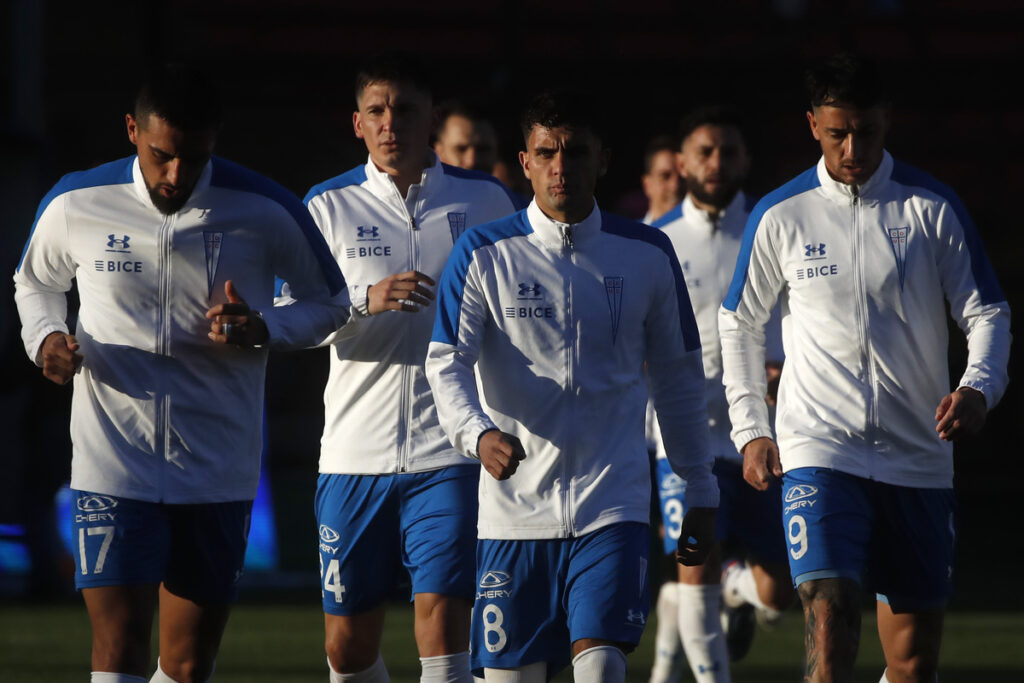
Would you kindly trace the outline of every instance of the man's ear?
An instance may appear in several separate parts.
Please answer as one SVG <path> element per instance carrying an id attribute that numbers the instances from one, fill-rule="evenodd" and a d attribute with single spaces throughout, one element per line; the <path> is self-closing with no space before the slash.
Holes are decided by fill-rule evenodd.
<path id="1" fill-rule="evenodd" d="M 812 135 L 814 139 L 820 141 L 821 138 L 816 119 L 813 110 L 808 110 L 806 114 Z"/>

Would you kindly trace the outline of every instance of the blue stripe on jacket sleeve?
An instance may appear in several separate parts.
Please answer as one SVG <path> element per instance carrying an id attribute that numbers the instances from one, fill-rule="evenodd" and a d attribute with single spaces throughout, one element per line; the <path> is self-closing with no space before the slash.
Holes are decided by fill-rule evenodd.
<path id="1" fill-rule="evenodd" d="M 928 174 L 909 165 L 896 161 L 891 176 L 892 180 L 906 186 L 923 188 L 940 196 L 949 203 L 962 226 L 970 258 L 972 274 L 976 283 L 982 303 L 988 304 L 1006 301 L 974 223 L 962 202 L 954 191 Z"/>
<path id="2" fill-rule="evenodd" d="M 679 318 L 685 349 L 691 351 L 701 347 L 698 329 L 682 271 L 670 239 L 667 235 L 656 228 L 624 219 L 614 215 L 601 212 L 601 230 L 621 237 L 643 241 L 662 250 L 668 258 L 675 282 Z"/>
<path id="3" fill-rule="evenodd" d="M 248 192 L 261 195 L 279 204 L 289 213 L 299 226 L 320 267 L 331 296 L 335 295 L 345 287 L 345 282 L 340 270 L 322 235 L 305 206 L 294 194 L 269 178 L 234 163 L 214 156 L 211 186 Z"/>
<path id="4" fill-rule="evenodd" d="M 17 270 L 20 270 L 32 236 L 42 214 L 54 199 L 71 191 L 107 185 L 129 184 L 133 182 L 133 166 L 135 155 L 103 164 L 92 169 L 70 173 L 62 177 L 54 187 L 44 196 L 38 207 L 18 265 Z"/>
<path id="5" fill-rule="evenodd" d="M 307 193 L 302 202 L 307 206 L 312 199 L 317 196 L 331 190 L 342 189 L 354 185 L 360 185 L 367 181 L 366 169 L 365 165 L 360 165 L 346 172 L 327 180 L 312 187 Z"/>
<path id="6" fill-rule="evenodd" d="M 753 245 L 757 230 L 766 212 L 774 206 L 786 200 L 820 186 L 820 181 L 817 174 L 817 166 L 814 166 L 765 196 L 756 204 L 747 221 L 732 281 L 723 305 L 728 310 L 733 311 L 737 309 L 746 284 Z"/>
<path id="7" fill-rule="evenodd" d="M 526 235 L 532 232 L 524 210 L 490 223 L 482 224 L 468 230 L 456 241 L 443 270 L 438 287 L 438 297 L 439 303 L 431 340 L 453 346 L 457 345 L 462 301 L 467 275 L 475 253 L 479 249 L 507 238 Z"/>

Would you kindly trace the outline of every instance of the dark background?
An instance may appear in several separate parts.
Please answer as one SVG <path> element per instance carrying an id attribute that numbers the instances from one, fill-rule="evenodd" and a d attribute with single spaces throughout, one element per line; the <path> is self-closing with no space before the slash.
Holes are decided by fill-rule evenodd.
<path id="1" fill-rule="evenodd" d="M 598 189 L 598 200 L 605 208 L 635 207 L 644 143 L 655 134 L 672 131 L 684 111 L 703 102 L 722 101 L 738 105 L 748 118 L 755 165 L 746 190 L 761 195 L 816 162 L 820 151 L 807 130 L 801 74 L 808 65 L 841 49 L 859 49 L 884 63 L 896 88 L 889 151 L 954 187 L 971 211 L 1012 308 L 1023 311 L 1019 198 L 1024 191 L 1024 99 L 1020 86 L 1024 54 L 1024 7 L 1013 0 L 868 0 L 844 3 L 821 0 L 789 0 L 703 3 L 644 0 L 486 2 L 465 0 L 366 2 L 249 0 L 163 3 L 79 3 L 9 0 L 3 7 L 0 130 L 0 266 L 13 273 L 40 197 L 63 174 L 133 153 L 123 124 L 138 80 L 149 64 L 180 59 L 205 65 L 224 93 L 228 118 L 216 152 L 277 179 L 301 197 L 310 186 L 365 161 L 365 147 L 351 135 L 352 78 L 356 61 L 368 51 L 401 48 L 421 54 L 437 75 L 436 97 L 469 96 L 485 101 L 499 129 L 504 155 L 511 162 L 521 143 L 514 123 L 527 93 L 550 80 L 570 80 L 599 94 L 611 122 L 612 167 Z M 1024 595 L 1009 588 L 1019 550 L 1017 501 L 1024 472 L 1013 438 L 1023 416 L 1021 388 L 1014 382 L 983 433 L 958 447 L 957 481 L 962 517 L 957 604 L 1024 607 Z M 0 521 L 19 517 L 68 476 L 67 405 L 70 389 L 49 385 L 23 355 L 8 277 L 0 304 L 0 402 L 5 438 L 0 450 Z M 273 357 L 269 374 L 270 468 L 277 500 L 283 568 L 307 569 L 314 529 L 312 506 L 327 359 L 323 351 Z M 955 382 L 965 361 L 962 337 L 954 328 L 950 363 Z"/>

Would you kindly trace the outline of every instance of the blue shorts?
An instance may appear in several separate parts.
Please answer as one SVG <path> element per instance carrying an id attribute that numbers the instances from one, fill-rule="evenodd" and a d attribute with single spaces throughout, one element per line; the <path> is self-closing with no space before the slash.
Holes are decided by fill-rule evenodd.
<path id="1" fill-rule="evenodd" d="M 809 580 L 840 577 L 850 578 L 877 592 L 878 599 L 888 603 L 897 612 L 929 610 L 945 607 L 951 593 L 956 506 L 953 490 L 903 487 L 879 482 L 824 468 L 799 468 L 784 474 L 784 522 L 788 533 L 791 574 L 796 585 Z"/>
<path id="2" fill-rule="evenodd" d="M 542 661 L 548 662 L 548 678 L 571 662 L 571 643 L 583 638 L 595 638 L 636 645 L 640 640 L 649 612 L 648 560 L 649 556 L 649 527 L 645 524 L 629 522 L 609 525 L 577 538 L 542 540 L 479 540 L 477 555 L 478 578 L 471 633 L 471 663 L 474 675 L 483 676 L 483 668 L 509 669 Z"/>
<path id="3" fill-rule="evenodd" d="M 738 546 L 757 563 L 785 565 L 787 561 L 785 532 L 781 522 L 781 484 L 775 480 L 767 491 L 757 491 L 743 479 L 741 465 L 717 458 L 713 470 L 716 475 L 720 493 L 720 501 L 716 519 L 715 539 Z M 682 520 L 686 510 L 685 499 L 686 482 L 672 471 L 667 459 L 658 459 L 658 489 L 664 530 L 664 550 L 667 555 L 676 551 Z"/>
<path id="4" fill-rule="evenodd" d="M 134 584 L 163 584 L 173 594 L 198 602 L 231 602 L 237 598 L 237 584 L 242 574 L 253 501 L 194 504 L 168 504 L 139 501 L 121 497 L 72 490 L 72 539 L 75 544 L 76 584 L 77 589 Z"/>
<path id="5" fill-rule="evenodd" d="M 428 472 L 391 475 L 363 475 L 321 474 L 318 480 L 315 509 L 319 533 L 320 572 L 324 612 L 344 616 L 370 611 L 383 602 L 393 593 L 403 562 L 411 576 L 413 593 L 436 593 L 473 600 L 474 591 L 474 553 L 476 541 L 478 466 L 453 466 Z"/>

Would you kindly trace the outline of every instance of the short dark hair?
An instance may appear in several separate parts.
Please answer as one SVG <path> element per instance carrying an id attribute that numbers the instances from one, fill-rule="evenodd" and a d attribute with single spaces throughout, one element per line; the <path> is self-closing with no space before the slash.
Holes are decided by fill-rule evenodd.
<path id="1" fill-rule="evenodd" d="M 520 123 L 524 139 L 528 143 L 531 132 L 535 126 L 550 128 L 564 127 L 573 130 L 589 130 L 603 145 L 605 138 L 605 130 L 603 118 L 603 109 L 588 95 L 580 91 L 567 88 L 544 90 L 533 97 L 521 116 Z"/>
<path id="2" fill-rule="evenodd" d="M 357 104 L 365 89 L 371 84 L 388 83 L 400 83 L 412 85 L 418 90 L 432 98 L 433 89 L 428 70 L 423 63 L 423 59 L 404 52 L 386 52 L 375 54 L 363 61 L 357 70 L 355 81 L 355 96 Z"/>
<path id="3" fill-rule="evenodd" d="M 148 115 L 156 115 L 175 128 L 188 131 L 219 131 L 223 118 L 223 108 L 219 93 L 205 73 L 191 66 L 176 63 L 162 65 L 150 71 L 136 95 L 133 114 L 139 125 L 145 127 Z"/>
<path id="4" fill-rule="evenodd" d="M 890 99 L 884 78 L 876 65 L 865 57 L 853 53 L 845 52 L 834 55 L 824 62 L 808 69 L 805 76 L 805 84 L 811 107 L 846 105 L 861 109 L 890 104 Z"/>
<path id="5" fill-rule="evenodd" d="M 674 153 L 678 150 L 678 144 L 675 137 L 671 135 L 666 134 L 654 137 L 647 143 L 644 154 L 643 163 L 643 171 L 645 175 L 650 173 L 654 157 L 660 152 L 667 151 Z"/>
<path id="6" fill-rule="evenodd" d="M 744 119 L 738 110 L 729 106 L 715 104 L 717 105 L 703 105 L 693 110 L 684 117 L 680 123 L 678 140 L 681 147 L 695 130 L 702 126 L 709 125 L 735 128 L 739 133 L 745 146 L 749 148 L 749 144 Z"/>

